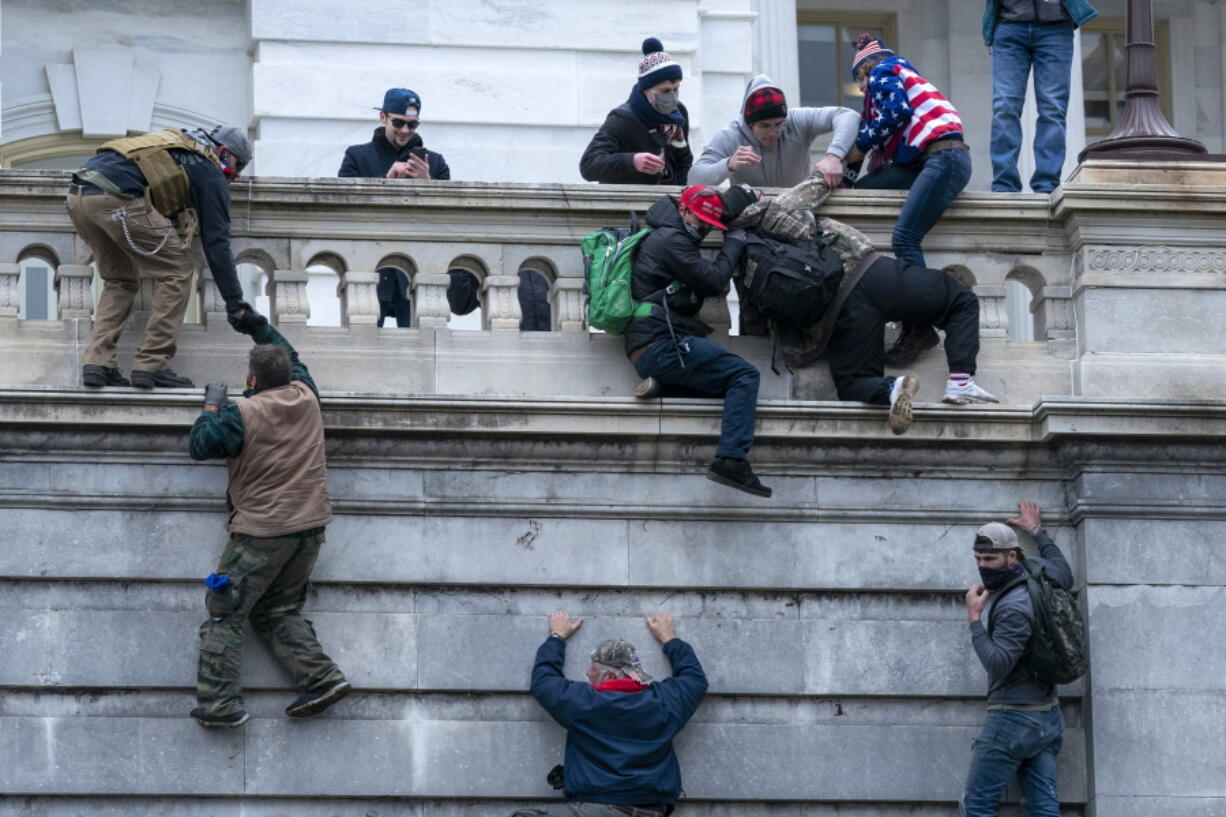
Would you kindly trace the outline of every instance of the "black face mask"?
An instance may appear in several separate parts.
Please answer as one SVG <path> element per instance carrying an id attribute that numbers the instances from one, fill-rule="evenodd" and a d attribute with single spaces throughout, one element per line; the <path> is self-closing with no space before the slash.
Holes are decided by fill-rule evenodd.
<path id="1" fill-rule="evenodd" d="M 708 226 L 698 226 L 691 224 L 688 222 L 684 222 L 687 232 L 698 242 L 703 241 L 712 228 Z"/>
<path id="2" fill-rule="evenodd" d="M 990 591 L 996 591 L 1002 588 L 1013 578 L 1021 574 L 1021 566 L 1019 565 L 1012 568 L 990 568 L 981 566 L 978 568 L 982 582 L 985 588 Z"/>

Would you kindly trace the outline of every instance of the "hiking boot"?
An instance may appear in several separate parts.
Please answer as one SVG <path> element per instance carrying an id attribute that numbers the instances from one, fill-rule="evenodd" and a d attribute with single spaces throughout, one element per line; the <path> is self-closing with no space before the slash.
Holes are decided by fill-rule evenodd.
<path id="1" fill-rule="evenodd" d="M 956 384 L 952 381 L 947 381 L 945 392 L 942 400 L 946 403 L 961 405 L 972 403 L 1000 403 L 996 397 L 979 386 L 970 378 L 965 383 Z"/>
<path id="2" fill-rule="evenodd" d="M 249 714 L 245 711 L 236 712 L 228 715 L 210 715 L 204 707 L 198 707 L 191 710 L 190 716 L 202 726 L 214 728 L 236 728 L 241 726 L 249 720 Z"/>
<path id="3" fill-rule="evenodd" d="M 132 371 L 132 381 L 131 385 L 137 388 L 148 389 L 155 387 L 180 388 L 193 387 L 193 383 L 189 378 L 178 375 L 169 369 L 157 371 L 136 370 Z"/>
<path id="4" fill-rule="evenodd" d="M 909 429 L 913 421 L 912 401 L 918 391 L 919 377 L 913 373 L 908 373 L 895 379 L 890 389 L 890 409 L 888 421 L 891 431 L 896 435 L 901 435 Z"/>
<path id="5" fill-rule="evenodd" d="M 106 386 L 131 386 L 130 382 L 117 367 L 106 367 L 96 364 L 84 364 L 82 371 L 82 380 L 84 387 L 99 388 Z"/>
<path id="6" fill-rule="evenodd" d="M 717 457 L 712 463 L 706 476 L 709 480 L 761 497 L 769 498 L 772 494 L 772 490 L 762 484 L 753 472 L 747 460 L 725 457 Z"/>
<path id="7" fill-rule="evenodd" d="M 346 680 L 342 679 L 304 693 L 286 708 L 286 715 L 290 717 L 308 717 L 320 713 L 347 695 L 351 690 L 351 684 Z"/>
<path id="8" fill-rule="evenodd" d="M 662 387 L 658 381 L 652 377 L 647 377 L 639 382 L 634 390 L 634 396 L 639 399 L 652 399 L 658 397 L 661 393 Z"/>
<path id="9" fill-rule="evenodd" d="M 884 360 L 887 366 L 894 367 L 901 367 L 909 365 L 915 361 L 923 352 L 936 346 L 940 340 L 937 332 L 930 326 L 905 324 L 894 345 L 886 351 Z"/>

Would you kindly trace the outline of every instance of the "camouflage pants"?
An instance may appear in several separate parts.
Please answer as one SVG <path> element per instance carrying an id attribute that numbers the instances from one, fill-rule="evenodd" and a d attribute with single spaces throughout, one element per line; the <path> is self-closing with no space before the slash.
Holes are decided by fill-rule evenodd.
<path id="1" fill-rule="evenodd" d="M 206 607 L 210 617 L 200 627 L 197 700 L 210 714 L 225 715 L 244 710 L 239 674 L 244 640 L 244 624 L 249 618 L 255 631 L 268 644 L 277 660 L 289 672 L 298 688 L 304 691 L 344 678 L 336 664 L 322 651 L 311 622 L 301 615 L 312 570 L 325 537 L 323 527 L 283 537 L 261 538 L 232 533 L 220 560 L 217 573 L 229 577 L 231 585 L 225 592 L 206 591 Z"/>

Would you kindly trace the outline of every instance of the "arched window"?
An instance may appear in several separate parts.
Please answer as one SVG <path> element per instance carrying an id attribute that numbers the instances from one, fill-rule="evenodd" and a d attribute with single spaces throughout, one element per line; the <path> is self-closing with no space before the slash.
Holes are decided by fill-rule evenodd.
<path id="1" fill-rule="evenodd" d="M 54 258 L 42 253 L 29 254 L 19 261 L 20 274 L 18 279 L 19 305 L 18 318 L 28 320 L 53 320 L 57 318 L 57 299 L 54 287 L 56 264 Z"/>

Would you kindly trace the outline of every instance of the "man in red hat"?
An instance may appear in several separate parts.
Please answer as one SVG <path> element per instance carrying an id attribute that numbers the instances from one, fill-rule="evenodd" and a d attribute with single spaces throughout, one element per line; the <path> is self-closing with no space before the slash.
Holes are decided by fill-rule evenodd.
<path id="1" fill-rule="evenodd" d="M 679 197 L 663 196 L 648 209 L 645 222 L 654 230 L 639 246 L 634 265 L 631 294 L 636 302 L 652 304 L 651 314 L 631 320 L 625 332 L 625 350 L 642 380 L 635 392 L 637 398 L 654 398 L 667 390 L 676 395 L 724 397 L 721 436 L 707 478 L 763 498 L 772 494 L 755 476 L 746 457 L 752 444 L 760 372 L 750 363 L 705 338 L 713 330 L 697 317 L 705 297 L 724 297 L 743 250 L 746 234 L 742 229 L 727 232 L 721 251 L 715 260 L 704 259 L 698 248 L 711 228 L 725 230 L 721 220 L 724 203 L 712 187 L 690 185 Z"/>

